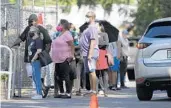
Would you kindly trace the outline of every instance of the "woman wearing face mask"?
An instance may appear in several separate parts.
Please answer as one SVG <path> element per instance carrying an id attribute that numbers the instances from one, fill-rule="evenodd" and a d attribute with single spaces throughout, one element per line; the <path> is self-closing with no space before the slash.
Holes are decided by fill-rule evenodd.
<path id="1" fill-rule="evenodd" d="M 70 73 L 71 69 L 70 68 L 70 61 L 74 59 L 74 48 L 73 39 L 70 32 L 69 31 L 69 24 L 67 20 L 61 20 L 60 23 L 61 31 L 60 35 L 53 40 L 52 45 L 52 59 L 55 64 L 54 82 L 55 87 L 54 90 L 54 98 L 71 98 L 71 88 Z M 66 93 L 64 93 L 63 82 L 64 81 L 65 81 L 66 87 Z M 60 93 L 61 94 L 58 94 L 58 87 L 59 85 Z"/>
<path id="2" fill-rule="evenodd" d="M 31 63 L 32 69 L 32 77 L 36 87 L 36 90 L 37 94 L 31 98 L 34 99 L 42 99 L 42 87 L 41 83 L 42 85 L 41 80 L 41 67 L 38 55 L 39 55 L 39 52 L 40 54 L 43 48 L 43 36 L 39 33 L 39 29 L 37 27 L 33 26 L 31 26 L 29 33 L 30 39 L 29 37 L 28 48 L 28 59 Z"/>

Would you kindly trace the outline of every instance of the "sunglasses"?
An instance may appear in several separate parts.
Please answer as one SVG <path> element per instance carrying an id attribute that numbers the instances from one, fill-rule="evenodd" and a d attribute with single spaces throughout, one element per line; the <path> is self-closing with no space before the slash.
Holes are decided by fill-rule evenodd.
<path id="1" fill-rule="evenodd" d="M 92 17 L 93 16 L 87 15 L 85 16 L 88 18 Z"/>

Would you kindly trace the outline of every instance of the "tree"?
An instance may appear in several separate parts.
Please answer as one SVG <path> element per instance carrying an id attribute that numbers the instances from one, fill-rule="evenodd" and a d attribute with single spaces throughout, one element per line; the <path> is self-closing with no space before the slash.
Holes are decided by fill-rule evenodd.
<path id="1" fill-rule="evenodd" d="M 134 22 L 136 26 L 135 33 L 134 31 L 135 35 L 142 35 L 147 27 L 153 20 L 165 17 L 170 17 L 171 15 L 170 9 L 171 7 L 171 0 L 139 0 L 138 3 L 138 8 L 137 12 L 132 16 L 135 17 L 135 21 Z"/>
<path id="2" fill-rule="evenodd" d="M 136 1 L 134 0 L 58 0 L 59 6 L 60 5 L 64 6 L 64 9 L 69 10 L 70 10 L 71 6 L 74 4 L 76 4 L 80 9 L 82 5 L 91 6 L 89 7 L 94 7 L 99 4 L 102 5 L 102 6 L 107 14 L 111 14 L 110 13 L 112 10 L 112 5 L 115 4 L 128 4 L 128 5 L 133 3 Z M 39 6 L 43 6 L 44 4 L 44 0 L 34 0 L 35 1 L 35 5 Z M 27 0 L 23 0 L 23 5 L 32 5 L 33 0 Z M 47 4 L 48 5 L 52 5 L 56 4 L 56 2 L 57 0 L 46 0 Z M 11 2 L 15 3 L 18 0 L 8 0 Z"/>

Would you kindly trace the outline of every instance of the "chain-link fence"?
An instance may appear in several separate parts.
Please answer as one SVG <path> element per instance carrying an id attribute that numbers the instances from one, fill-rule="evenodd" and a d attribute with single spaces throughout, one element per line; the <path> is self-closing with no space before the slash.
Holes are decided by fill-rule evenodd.
<path id="1" fill-rule="evenodd" d="M 7 1 L 9 0 L 2 0 L 1 3 L 1 44 L 9 46 L 16 40 L 19 35 L 24 29 L 28 24 L 28 21 L 26 20 L 29 16 L 30 14 L 34 13 L 38 15 L 40 13 L 42 13 L 44 17 L 44 26 L 51 24 L 49 25 L 55 26 L 57 21 L 56 20 L 56 9 L 55 7 L 51 7 L 46 9 L 42 7 L 36 7 L 33 9 L 32 10 L 32 6 L 24 7 L 22 5 L 22 0 L 18 0 L 18 4 L 9 4 Z M 24 60 L 24 44 L 23 42 L 20 46 L 20 47 L 13 48 L 14 55 L 13 64 L 14 70 L 13 68 L 14 74 L 13 73 L 14 77 L 13 83 L 14 87 L 14 94 L 11 95 L 21 96 L 23 92 L 20 90 L 25 89 L 27 89 L 32 87 L 32 84 L 30 78 L 27 77 Z M 7 68 L 9 64 L 8 62 L 9 56 L 8 52 L 2 49 L 1 52 L 1 70 L 7 70 Z M 53 21 L 52 19 L 53 17 Z"/>

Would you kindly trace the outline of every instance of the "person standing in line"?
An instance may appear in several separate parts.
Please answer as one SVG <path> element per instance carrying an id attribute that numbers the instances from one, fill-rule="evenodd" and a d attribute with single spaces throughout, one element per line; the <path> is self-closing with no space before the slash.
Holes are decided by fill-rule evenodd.
<path id="1" fill-rule="evenodd" d="M 45 51 L 49 52 L 51 47 L 50 48 L 52 40 L 51 39 L 46 29 L 43 27 L 39 25 L 38 24 L 38 18 L 36 14 L 31 14 L 28 19 L 28 25 L 23 32 L 10 47 L 14 47 L 15 46 L 20 45 L 21 42 L 25 42 L 25 50 L 24 61 L 26 64 L 26 68 L 28 77 L 32 79 L 32 68 L 31 64 L 28 59 L 28 48 L 29 32 L 31 26 L 34 26 L 38 28 L 41 34 L 42 32 L 43 36 L 43 50 L 47 50 Z M 42 87 L 45 96 L 47 96 L 48 92 L 46 91 L 48 91 L 46 87 L 45 88 L 44 83 L 42 83 L 42 85 L 43 89 Z M 34 83 L 32 83 L 33 85 L 33 89 L 34 87 Z"/>
<path id="2" fill-rule="evenodd" d="M 128 88 L 125 84 L 125 77 L 127 70 L 127 65 L 128 59 L 127 61 L 129 49 L 129 42 L 128 38 L 129 32 L 127 30 L 123 30 L 120 36 L 119 35 L 119 40 L 118 41 L 121 47 L 121 51 L 120 56 L 121 54 L 120 61 L 120 78 L 121 88 L 124 88 L 122 89 L 127 88 Z"/>
<path id="3" fill-rule="evenodd" d="M 39 33 L 39 29 L 37 27 L 33 26 L 31 26 L 29 33 L 30 39 L 29 37 L 28 48 L 28 59 L 31 64 L 32 68 L 32 77 L 36 87 L 36 95 L 31 98 L 34 99 L 42 99 L 42 86 L 41 82 L 42 84 L 41 79 L 41 65 L 39 59 L 39 55 L 42 51 L 43 47 L 43 38 L 42 34 Z"/>
<path id="4" fill-rule="evenodd" d="M 70 72 L 71 72 L 70 63 L 73 61 L 71 60 L 75 60 L 74 53 L 74 45 L 72 36 L 69 30 L 69 22 L 66 20 L 62 19 L 60 22 L 59 26 L 61 27 L 60 35 L 53 40 L 52 45 L 52 59 L 55 64 L 54 82 L 54 98 L 71 98 L 71 87 Z M 66 93 L 64 93 L 63 82 L 64 81 L 65 81 L 66 87 Z M 60 90 L 60 94 L 58 94 L 58 86 Z"/>
<path id="5" fill-rule="evenodd" d="M 81 92 L 81 87 L 80 89 L 81 85 L 80 82 L 81 84 L 81 73 L 83 69 L 83 62 L 80 52 L 79 41 L 78 32 L 77 34 L 75 26 L 71 23 L 70 24 L 70 31 L 72 35 L 74 40 L 75 50 L 75 62 L 76 62 L 75 66 L 72 67 L 75 67 L 76 65 L 76 70 L 75 68 L 76 72 L 76 79 L 74 81 L 74 90 L 76 94 L 76 96 L 81 96 L 82 95 Z"/>
<path id="6" fill-rule="evenodd" d="M 98 78 L 98 82 L 99 82 L 98 84 L 99 90 L 98 90 L 100 95 L 108 96 L 107 95 L 108 81 L 107 77 L 108 73 L 106 72 L 108 72 L 108 68 L 109 68 L 106 56 L 107 54 L 107 48 L 109 43 L 108 34 L 106 33 L 104 28 L 102 24 L 98 24 L 99 30 L 99 34 L 98 32 L 99 38 L 99 57 L 96 64 L 96 74 Z"/>
<path id="7" fill-rule="evenodd" d="M 111 90 L 115 90 L 113 91 L 117 90 L 120 90 L 120 88 L 118 88 L 117 83 L 118 76 L 120 71 L 119 72 L 120 66 L 120 54 L 121 48 L 118 41 L 110 43 L 109 42 L 108 51 L 111 55 L 112 55 L 114 63 L 115 64 L 111 66 L 110 65 L 108 74 L 109 76 L 109 89 Z"/>
<path id="8" fill-rule="evenodd" d="M 95 20 L 96 16 L 94 12 L 90 11 L 92 12 L 88 12 L 86 15 L 87 20 L 89 24 L 88 28 L 84 30 L 80 39 L 80 43 L 79 43 L 81 50 L 83 58 L 84 66 L 84 71 L 89 73 L 90 82 L 90 86 L 91 90 L 90 89 L 90 94 L 97 94 L 97 90 L 96 86 L 97 82 L 96 71 L 95 73 L 96 69 L 96 63 L 99 55 L 98 40 L 98 29 L 96 23 L 95 25 Z"/>

